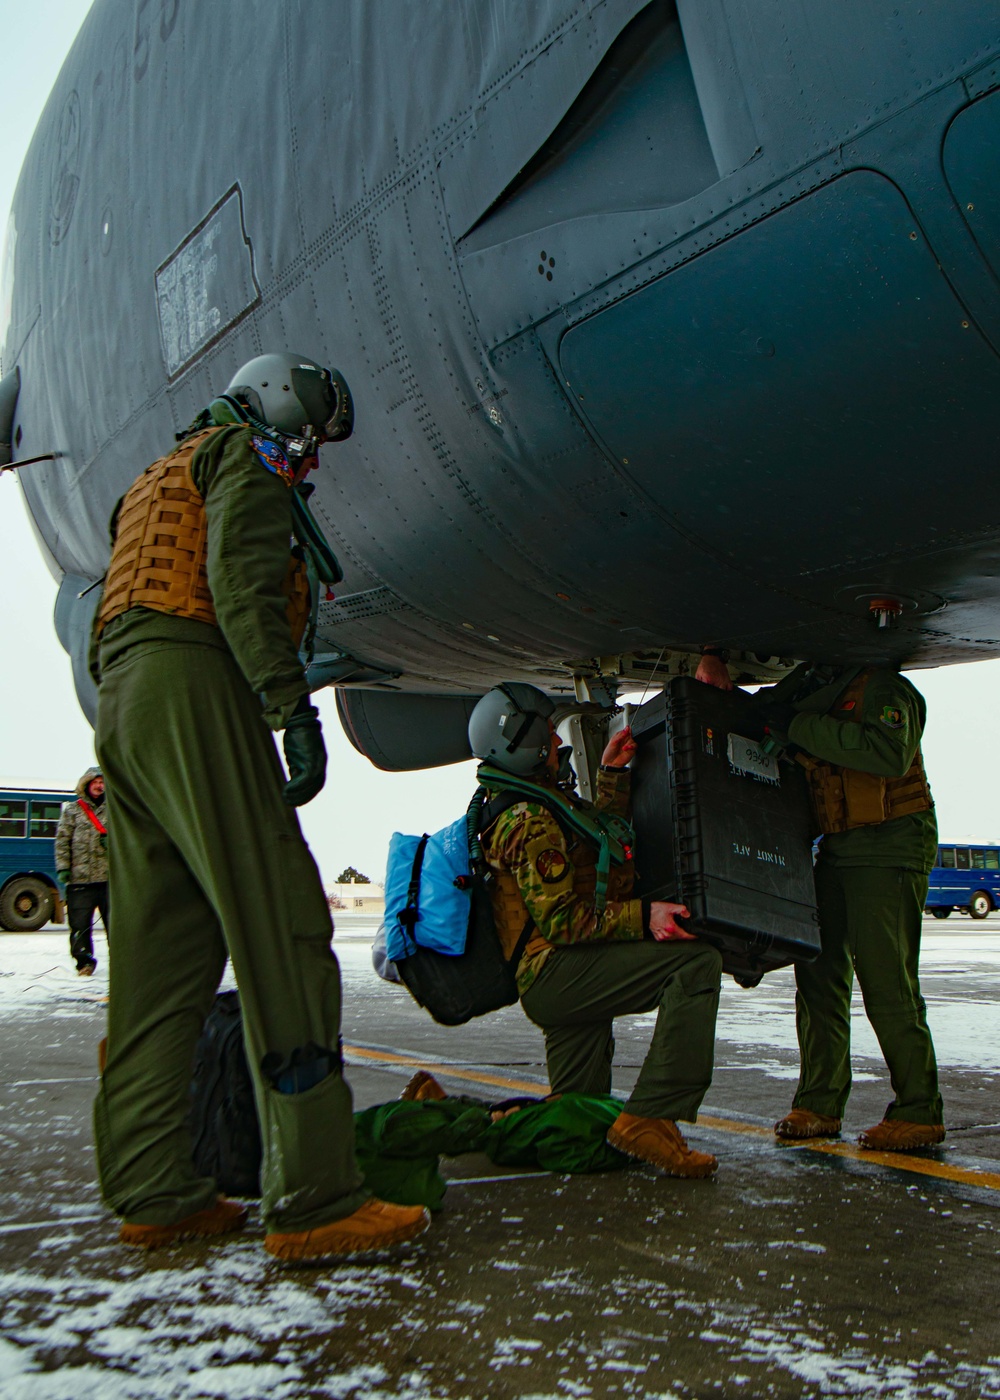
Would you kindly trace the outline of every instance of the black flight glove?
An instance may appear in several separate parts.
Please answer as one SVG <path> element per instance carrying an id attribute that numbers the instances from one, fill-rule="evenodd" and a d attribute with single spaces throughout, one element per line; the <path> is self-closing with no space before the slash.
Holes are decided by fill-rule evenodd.
<path id="1" fill-rule="evenodd" d="M 789 726 L 798 712 L 794 705 L 790 703 L 770 700 L 765 702 L 759 706 L 759 715 L 767 734 L 785 748 L 789 745 L 788 732 Z"/>
<path id="2" fill-rule="evenodd" d="M 284 800 L 291 806 L 296 807 L 309 803 L 322 789 L 325 783 L 327 758 L 318 709 L 309 703 L 309 695 L 302 695 L 284 729 L 283 746 L 289 778 L 283 790 Z"/>
<path id="3" fill-rule="evenodd" d="M 771 701 L 761 706 L 761 718 L 768 729 L 786 734 L 792 721 L 798 712 L 795 706 L 789 703 Z"/>

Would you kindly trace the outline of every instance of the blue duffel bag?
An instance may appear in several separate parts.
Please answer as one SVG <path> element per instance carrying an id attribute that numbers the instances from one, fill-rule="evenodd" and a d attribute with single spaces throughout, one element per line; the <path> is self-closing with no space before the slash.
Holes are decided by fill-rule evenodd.
<path id="1" fill-rule="evenodd" d="M 485 788 L 479 787 L 466 815 L 434 835 L 418 837 L 395 833 L 391 839 L 386 880 L 386 957 L 412 995 L 440 1024 L 455 1025 L 517 1002 L 516 971 L 532 925 L 529 918 L 514 947 L 504 952 L 494 921 L 489 888 L 490 877 L 479 845 L 479 833 L 509 804 L 520 799 L 516 794 L 502 794 L 496 802 L 487 805 Z"/>
<path id="2" fill-rule="evenodd" d="M 418 946 L 448 956 L 456 956 L 465 952 L 472 896 L 472 882 L 467 817 L 463 817 L 432 835 L 415 836 L 393 833 L 389 848 L 385 892 L 386 953 L 389 959 L 396 963 L 412 955 Z"/>

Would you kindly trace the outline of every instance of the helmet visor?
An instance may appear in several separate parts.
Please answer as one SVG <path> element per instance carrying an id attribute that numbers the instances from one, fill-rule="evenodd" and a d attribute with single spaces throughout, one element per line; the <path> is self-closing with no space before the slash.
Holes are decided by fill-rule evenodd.
<path id="1" fill-rule="evenodd" d="M 342 375 L 336 370 L 327 370 L 307 365 L 298 365 L 291 369 L 292 386 L 306 416 L 306 422 L 314 428 L 316 435 L 325 441 L 341 441 L 349 437 L 353 429 L 353 403 L 349 389 Z"/>

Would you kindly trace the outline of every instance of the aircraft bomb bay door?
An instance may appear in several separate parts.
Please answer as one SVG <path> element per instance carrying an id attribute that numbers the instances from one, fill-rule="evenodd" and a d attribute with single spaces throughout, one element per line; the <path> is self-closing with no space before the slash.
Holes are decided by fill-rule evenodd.
<path id="1" fill-rule="evenodd" d="M 627 475 L 685 534 L 723 556 L 747 555 L 749 520 L 758 581 L 806 573 L 801 590 L 831 602 L 844 584 L 896 551 L 953 543 L 955 522 L 1000 521 L 1000 476 L 985 469 L 1000 456 L 1000 430 L 987 442 L 982 431 L 982 406 L 1000 395 L 1000 362 L 948 285 L 908 205 L 894 184 L 870 170 L 849 173 L 571 328 L 560 341 L 560 362 L 567 394 Z M 941 521 L 935 540 L 926 538 L 927 518 Z"/>
<path id="2" fill-rule="evenodd" d="M 1000 146 L 997 139 L 1000 126 L 1000 93 L 994 93 L 980 99 L 958 113 L 948 129 L 943 151 L 945 172 L 957 204 L 980 250 L 996 277 L 1000 280 Z"/>

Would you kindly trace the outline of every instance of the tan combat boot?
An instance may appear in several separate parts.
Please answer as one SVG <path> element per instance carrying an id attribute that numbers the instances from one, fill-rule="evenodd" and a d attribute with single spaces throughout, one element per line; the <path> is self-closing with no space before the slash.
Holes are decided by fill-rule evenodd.
<path id="1" fill-rule="evenodd" d="M 794 1108 L 774 1125 L 774 1133 L 781 1140 L 799 1140 L 838 1136 L 841 1130 L 842 1120 L 836 1117 L 818 1114 L 806 1109 Z"/>
<path id="2" fill-rule="evenodd" d="M 419 1070 L 410 1079 L 399 1096 L 400 1101 L 412 1101 L 421 1102 L 430 1100 L 438 1101 L 447 1097 L 446 1092 L 437 1080 L 427 1071 Z"/>
<path id="3" fill-rule="evenodd" d="M 885 1120 L 859 1134 L 858 1143 L 862 1148 L 883 1151 L 904 1151 L 937 1145 L 943 1141 L 946 1135 L 944 1126 L 939 1124 L 920 1124 L 899 1120 Z"/>
<path id="4" fill-rule="evenodd" d="M 716 1171 L 718 1164 L 715 1156 L 691 1150 L 673 1120 L 654 1118 L 644 1118 L 622 1112 L 608 1131 L 607 1140 L 612 1147 L 629 1156 L 656 1166 L 669 1175 L 687 1178 L 706 1178 Z"/>
<path id="5" fill-rule="evenodd" d="M 300 1263 L 317 1263 L 379 1251 L 407 1242 L 426 1230 L 430 1222 L 430 1213 L 422 1206 L 401 1206 L 385 1202 L 373 1197 L 348 1217 L 308 1230 L 284 1233 L 269 1233 L 265 1239 L 265 1248 L 274 1256 L 284 1261 Z"/>
<path id="6" fill-rule="evenodd" d="M 151 1249 L 198 1238 L 232 1233 L 242 1230 L 246 1222 L 247 1207 L 220 1195 L 214 1205 L 171 1224 L 159 1225 L 122 1223 L 118 1237 L 123 1244 L 146 1249 Z"/>

